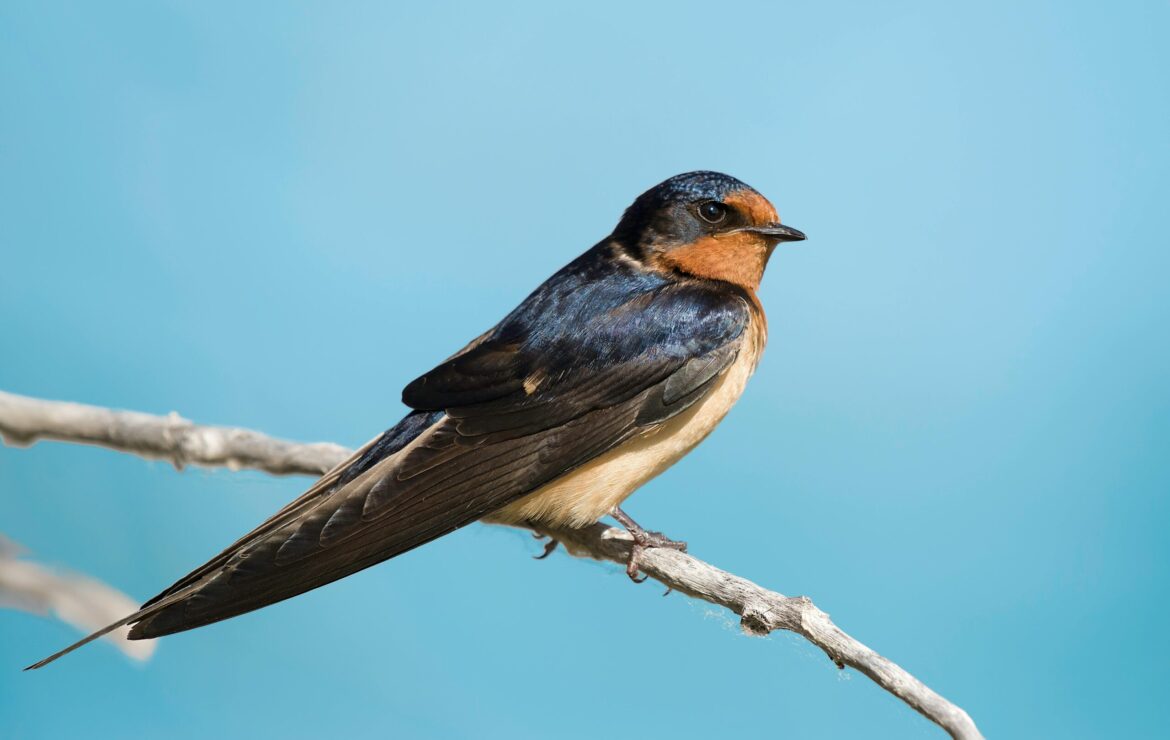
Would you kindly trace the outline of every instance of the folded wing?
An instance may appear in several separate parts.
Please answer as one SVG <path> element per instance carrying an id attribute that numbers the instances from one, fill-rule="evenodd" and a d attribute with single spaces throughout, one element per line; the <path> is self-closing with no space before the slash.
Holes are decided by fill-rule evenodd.
<path id="1" fill-rule="evenodd" d="M 156 637 L 212 623 L 297 595 L 402 553 L 485 516 L 696 403 L 735 358 L 749 309 L 743 300 L 699 286 L 670 283 L 645 292 L 583 302 L 591 309 L 564 316 L 544 309 L 531 321 L 521 309 L 545 297 L 539 291 L 502 323 L 464 351 L 407 386 L 402 397 L 415 411 L 248 535 L 150 601 L 120 624 L 132 624 L 131 638 Z"/>

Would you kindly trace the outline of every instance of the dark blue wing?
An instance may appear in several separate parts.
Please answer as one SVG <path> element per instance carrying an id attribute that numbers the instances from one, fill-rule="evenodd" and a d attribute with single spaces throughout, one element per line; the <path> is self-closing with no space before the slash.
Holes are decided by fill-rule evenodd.
<path id="1" fill-rule="evenodd" d="M 403 392 L 404 403 L 418 410 L 443 410 L 458 421 L 458 431 L 467 437 L 492 433 L 529 434 L 560 425 L 586 412 L 621 404 L 688 365 L 716 373 L 724 367 L 725 351 L 715 363 L 698 361 L 721 349 L 734 348 L 747 322 L 747 305 L 741 298 L 699 283 L 680 283 L 605 260 L 594 250 L 547 281 L 496 327 L 465 350 L 409 384 Z M 676 397 L 686 384 L 682 377 L 673 383 Z"/>
<path id="2" fill-rule="evenodd" d="M 277 515 L 156 598 L 130 619 L 133 637 L 154 637 L 218 621 L 296 595 L 400 554 L 487 515 L 694 404 L 734 360 L 749 316 L 744 298 L 697 282 L 668 281 L 609 259 L 598 246 L 554 276 L 490 332 L 407 387 L 403 399 L 417 411 Z"/>

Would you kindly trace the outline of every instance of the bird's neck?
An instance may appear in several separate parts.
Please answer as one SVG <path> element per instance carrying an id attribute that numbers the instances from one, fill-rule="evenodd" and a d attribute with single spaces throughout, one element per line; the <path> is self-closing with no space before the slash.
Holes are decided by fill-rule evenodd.
<path id="1" fill-rule="evenodd" d="M 652 259 L 660 267 L 704 279 L 723 281 L 736 286 L 754 295 L 760 284 L 767 263 L 772 251 L 772 245 L 758 235 L 740 232 L 703 237 L 689 244 L 653 254 Z"/>
<path id="2" fill-rule="evenodd" d="M 609 258 L 638 271 L 649 271 L 675 280 L 682 276 L 721 283 L 747 301 L 753 317 L 753 321 L 765 343 L 767 334 L 767 318 L 757 292 L 767 262 L 774 247 L 764 240 L 744 234 L 708 238 L 667 251 L 644 247 L 632 250 L 615 238 L 608 243 L 606 252 Z M 709 239 L 712 243 L 704 244 Z"/>

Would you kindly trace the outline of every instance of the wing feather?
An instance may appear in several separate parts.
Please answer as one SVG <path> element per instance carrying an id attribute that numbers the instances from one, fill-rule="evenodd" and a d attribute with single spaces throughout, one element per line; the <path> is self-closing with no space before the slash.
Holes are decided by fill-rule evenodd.
<path id="1" fill-rule="evenodd" d="M 303 495 L 122 622 L 132 624 L 131 638 L 155 637 L 219 621 L 302 593 L 407 551 L 479 519 L 673 416 L 699 400 L 734 360 L 750 312 L 744 299 L 700 285 L 641 281 L 642 291 L 629 291 L 629 277 L 600 272 L 595 260 L 574 263 L 535 293 L 498 326 L 407 387 L 402 398 L 416 411 L 324 476 Z"/>

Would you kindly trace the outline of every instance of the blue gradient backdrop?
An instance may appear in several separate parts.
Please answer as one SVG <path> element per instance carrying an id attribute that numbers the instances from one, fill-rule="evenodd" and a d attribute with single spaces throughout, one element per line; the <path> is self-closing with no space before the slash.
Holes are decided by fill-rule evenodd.
<path id="1" fill-rule="evenodd" d="M 254 427 L 285 437 L 358 445 L 400 417 L 399 388 L 502 316 L 538 282 L 608 232 L 632 197 L 668 175 L 700 167 L 727 171 L 759 187 L 810 240 L 777 252 L 761 293 L 771 319 L 771 346 L 743 401 L 710 440 L 631 501 L 632 514 L 690 543 L 695 554 L 790 594 L 810 594 L 840 625 L 969 710 L 990 737 L 1157 737 L 1165 733 L 1170 492 L 1167 183 L 1170 178 L 1170 7 L 1165 3 L 985 3 L 623 4 L 557 11 L 542 3 L 396 9 L 376 4 L 4 3 L 0 10 L 0 389 Z M 941 733 L 862 676 L 837 670 L 815 648 L 787 634 L 749 640 L 725 613 L 627 580 L 617 568 L 556 557 L 536 563 L 537 545 L 520 533 L 478 526 L 289 603 L 164 641 L 152 663 L 137 667 L 103 643 L 33 675 L 17 670 L 76 637 L 63 624 L 0 611 L 0 737 L 114 737 L 716 737 L 730 732 L 808 738 L 935 738 Z M 0 528 L 45 561 L 90 572 L 140 598 L 151 596 L 300 492 L 307 480 L 172 468 L 103 450 L 45 443 L 26 450 L 0 449 Z"/>

